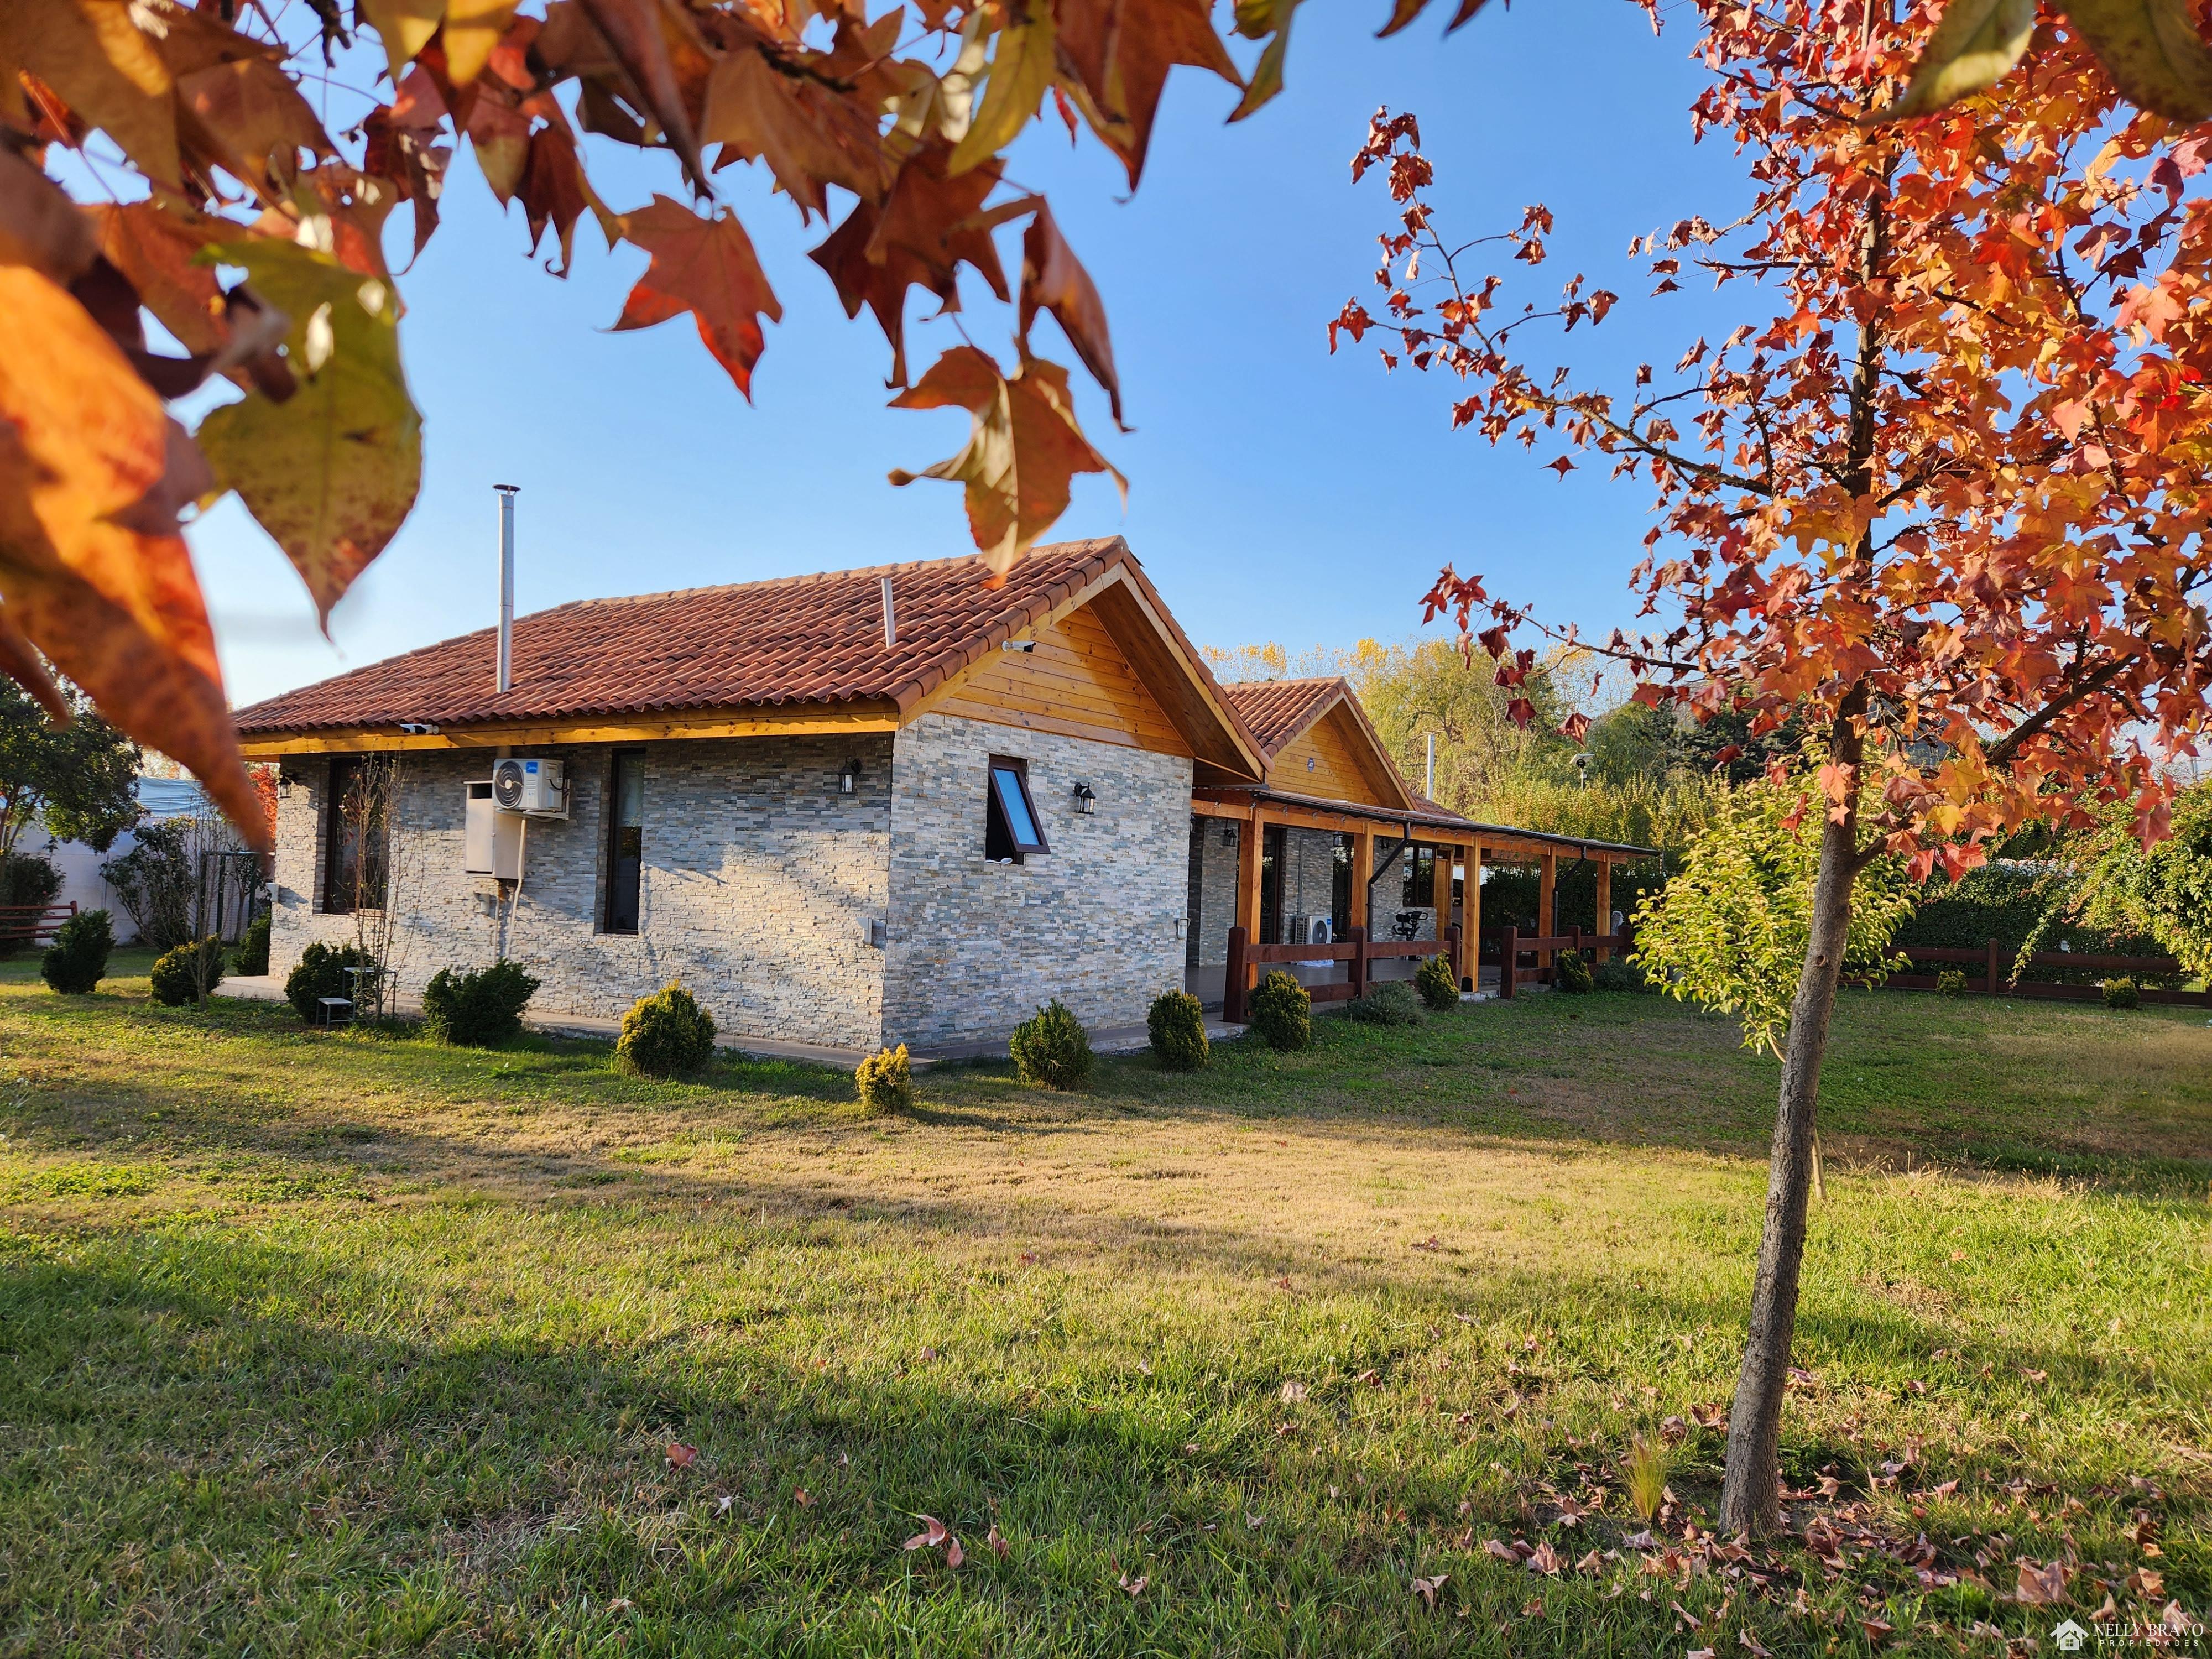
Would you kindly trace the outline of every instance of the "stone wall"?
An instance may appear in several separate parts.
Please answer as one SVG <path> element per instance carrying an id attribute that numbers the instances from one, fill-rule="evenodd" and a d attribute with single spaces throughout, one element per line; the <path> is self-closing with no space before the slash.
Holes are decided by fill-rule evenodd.
<path id="1" fill-rule="evenodd" d="M 1182 985 L 1186 943 L 1178 928 L 1187 908 L 1192 763 L 1183 757 L 941 715 L 925 715 L 897 733 L 890 823 L 891 904 L 884 1006 L 884 1040 L 921 1047 L 1003 1036 L 1055 995 L 1091 1028 L 1142 1022 L 1153 996 Z M 1048 852 L 1012 866 L 984 859 L 988 759 L 995 753 L 1024 758 Z M 1087 782 L 1097 796 L 1095 814 L 1074 812 L 1073 789 Z"/>
<path id="2" fill-rule="evenodd" d="M 635 998 L 679 978 L 713 1014 L 724 1034 L 867 1048 L 881 1039 L 884 951 L 867 942 L 867 925 L 888 915 L 892 742 L 886 734 L 859 737 L 676 741 L 645 744 L 645 814 L 639 933 L 613 936 L 600 931 L 611 750 L 605 744 L 532 750 L 567 763 L 571 817 L 528 823 L 520 890 L 462 872 L 466 781 L 489 775 L 491 757 L 479 752 L 413 754 L 403 760 L 392 885 L 400 913 L 392 952 L 402 995 L 411 998 L 440 967 L 482 968 L 504 951 L 541 979 L 537 1011 L 617 1018 Z M 322 817 L 329 763 L 310 757 L 286 763 L 280 808 L 271 972 L 282 978 L 309 941 L 351 942 L 355 919 L 322 912 Z M 861 762 L 855 793 L 839 793 L 838 772 L 848 759 Z"/>
<path id="3" fill-rule="evenodd" d="M 1187 966 L 1221 968 L 1226 963 L 1228 935 L 1236 923 L 1241 836 L 1249 830 L 1249 825 L 1209 817 L 1192 820 L 1202 830 L 1203 842 L 1195 865 L 1195 891 L 1192 894 Z"/>

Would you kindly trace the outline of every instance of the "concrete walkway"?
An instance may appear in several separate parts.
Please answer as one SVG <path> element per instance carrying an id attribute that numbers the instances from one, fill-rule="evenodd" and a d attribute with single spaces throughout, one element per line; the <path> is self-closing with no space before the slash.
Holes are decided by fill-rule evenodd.
<path id="1" fill-rule="evenodd" d="M 717 1046 L 723 1050 L 752 1058 L 794 1060 L 850 1072 L 866 1057 L 865 1051 L 770 1038 L 744 1036 L 723 1038 Z M 621 1034 L 619 1020 L 561 1012 L 530 1010 L 522 1017 L 526 1029 L 548 1035 L 614 1041 Z M 921 1067 L 943 1060 L 1006 1058 L 1007 1042 L 1001 1039 L 916 1050 L 912 1060 Z M 1139 1052 L 1150 1044 L 1147 1028 L 1139 1024 L 1103 1028 L 1090 1034 L 1094 1052 L 1113 1054 Z M 283 983 L 270 975 L 225 977 L 216 994 L 252 1000 L 281 1002 L 285 1000 Z M 394 998 L 393 1012 L 402 1018 L 421 1018 L 420 996 L 402 992 Z M 1241 1035 L 1245 1028 L 1210 1019 L 1206 1028 L 1209 1041 L 1221 1041 Z"/>

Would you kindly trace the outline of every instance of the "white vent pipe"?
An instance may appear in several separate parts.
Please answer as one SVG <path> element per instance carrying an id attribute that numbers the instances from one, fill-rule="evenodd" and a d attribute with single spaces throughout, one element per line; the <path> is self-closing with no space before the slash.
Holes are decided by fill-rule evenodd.
<path id="1" fill-rule="evenodd" d="M 496 650 L 496 690 L 502 695 L 511 690 L 513 681 L 513 635 L 514 605 L 514 500 L 520 486 L 498 484 L 493 486 L 500 496 L 500 534 L 499 592 Z"/>
<path id="2" fill-rule="evenodd" d="M 881 578 L 880 586 L 884 646 L 888 648 L 896 647 L 896 636 L 892 579 L 886 575 Z"/>

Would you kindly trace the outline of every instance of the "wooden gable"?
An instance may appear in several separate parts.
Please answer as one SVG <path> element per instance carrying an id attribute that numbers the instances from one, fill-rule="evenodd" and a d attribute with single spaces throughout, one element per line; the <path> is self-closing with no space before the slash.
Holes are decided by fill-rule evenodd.
<path id="1" fill-rule="evenodd" d="M 1194 748 L 1163 709 L 1092 603 L 1081 604 L 1017 635 L 1015 641 L 1029 643 L 1030 650 L 996 649 L 926 702 L 926 711 L 1184 757 L 1193 757 Z"/>
<path id="2" fill-rule="evenodd" d="M 1341 698 L 1279 750 L 1268 769 L 1267 787 L 1279 793 L 1305 795 L 1392 808 L 1401 805 L 1401 793 L 1369 732 Z"/>

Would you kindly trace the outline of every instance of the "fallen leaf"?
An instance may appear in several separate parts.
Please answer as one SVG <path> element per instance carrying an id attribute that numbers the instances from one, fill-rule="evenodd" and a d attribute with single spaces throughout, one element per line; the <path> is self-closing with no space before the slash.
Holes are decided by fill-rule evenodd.
<path id="1" fill-rule="evenodd" d="M 1764 1645 L 1747 1630 L 1739 1630 L 1739 1644 L 1756 1659 L 1771 1659 L 1771 1650 Z"/>
<path id="2" fill-rule="evenodd" d="M 924 1525 L 924 1530 L 906 1540 L 902 1548 L 908 1551 L 927 1547 L 933 1548 L 945 1544 L 950 1537 L 949 1530 L 940 1520 L 923 1513 L 916 1516 Z"/>
<path id="3" fill-rule="evenodd" d="M 963 1565 L 965 1559 L 964 1552 L 957 1537 L 951 1537 L 947 1540 L 945 1560 L 948 1567 L 956 1571 Z"/>
<path id="4" fill-rule="evenodd" d="M 665 1459 L 672 1468 L 688 1468 L 695 1464 L 699 1455 L 698 1449 L 694 1446 L 679 1442 L 671 1442 L 665 1448 Z"/>
<path id="5" fill-rule="evenodd" d="M 1308 1396 L 1308 1387 L 1302 1382 L 1292 1380 L 1282 1383 L 1279 1391 L 1279 1397 L 1284 1403 L 1294 1403 L 1304 1401 Z"/>
<path id="6" fill-rule="evenodd" d="M 2069 1601 L 2066 1569 L 2063 1562 L 2054 1561 L 2042 1566 L 2023 1559 L 2018 1564 L 2017 1599 L 2027 1605 L 2062 1605 Z"/>
<path id="7" fill-rule="evenodd" d="M 1420 1596 L 1428 1608 L 1433 1610 L 1436 1604 L 1437 1595 L 1447 1581 L 1448 1575 L 1440 1573 L 1430 1577 L 1414 1577 L 1411 1582 L 1411 1590 Z"/>
<path id="8" fill-rule="evenodd" d="M 1149 1583 L 1148 1576 L 1132 1578 L 1125 1573 L 1119 1577 L 1118 1586 L 1133 1599 L 1140 1595 Z"/>
<path id="9" fill-rule="evenodd" d="M 987 1534 L 986 1544 L 1002 1559 L 1007 1559 L 1011 1552 L 1010 1544 L 1000 1533 L 996 1525 L 993 1523 Z"/>
<path id="10" fill-rule="evenodd" d="M 800 1486 L 794 1489 L 794 1500 L 801 1509 L 812 1507 L 816 1500 L 805 1487 Z"/>

